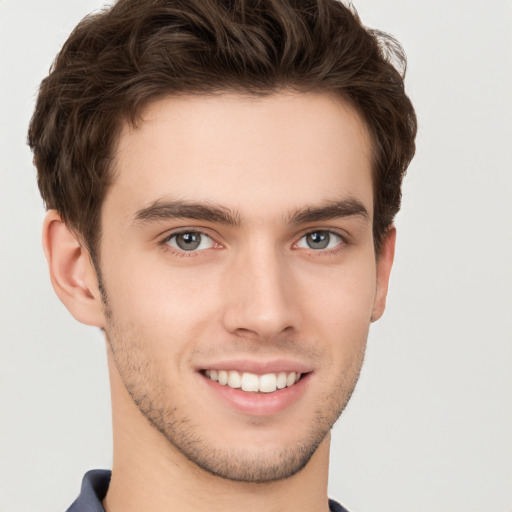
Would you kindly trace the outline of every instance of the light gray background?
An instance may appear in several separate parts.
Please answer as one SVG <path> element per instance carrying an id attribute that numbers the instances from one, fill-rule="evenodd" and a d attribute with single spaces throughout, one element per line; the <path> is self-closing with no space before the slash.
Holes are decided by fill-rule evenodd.
<path id="1" fill-rule="evenodd" d="M 354 2 L 365 24 L 391 32 L 403 43 L 409 56 L 408 87 L 419 117 L 418 150 L 405 184 L 403 210 L 397 221 L 399 235 L 396 261 L 386 316 L 372 327 L 365 369 L 352 401 L 334 431 L 330 492 L 353 512 L 512 512 L 512 87 L 512 0 L 386 0 L 362 0 Z M 0 337 L 0 512 L 64 511 L 77 494 L 84 471 L 111 465 L 110 415 L 104 346 L 99 332 L 76 323 L 52 293 L 39 240 L 43 210 L 25 137 L 37 87 L 69 32 L 83 15 L 102 5 L 101 0 L 0 0 L 0 210 Z"/>

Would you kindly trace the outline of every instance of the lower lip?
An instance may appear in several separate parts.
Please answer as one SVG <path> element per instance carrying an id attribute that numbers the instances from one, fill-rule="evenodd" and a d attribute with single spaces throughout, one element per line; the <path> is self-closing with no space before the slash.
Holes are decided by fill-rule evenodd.
<path id="1" fill-rule="evenodd" d="M 311 372 L 302 376 L 300 380 L 292 386 L 277 390 L 271 393 L 266 393 L 246 392 L 239 389 L 235 389 L 212 380 L 202 374 L 199 374 L 209 389 L 236 410 L 244 414 L 256 416 L 266 416 L 278 413 L 290 406 L 300 398 L 304 393 L 311 377 Z"/>

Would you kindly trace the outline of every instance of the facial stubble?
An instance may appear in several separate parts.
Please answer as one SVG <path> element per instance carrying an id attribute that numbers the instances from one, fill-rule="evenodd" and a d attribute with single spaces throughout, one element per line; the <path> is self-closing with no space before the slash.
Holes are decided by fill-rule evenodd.
<path id="1" fill-rule="evenodd" d="M 337 382 L 316 406 L 307 432 L 291 446 L 284 446 L 277 450 L 258 446 L 256 452 L 251 451 L 254 447 L 236 449 L 232 446 L 215 446 L 203 436 L 204 427 L 195 424 L 183 409 L 171 403 L 172 399 L 170 391 L 159 379 L 146 354 L 147 341 L 134 336 L 134 329 L 119 324 L 108 300 L 108 296 L 99 271 L 98 280 L 106 321 L 105 334 L 116 368 L 129 395 L 144 418 L 164 437 L 174 450 L 179 452 L 194 465 L 212 475 L 233 481 L 256 483 L 274 482 L 293 476 L 306 466 L 347 405 L 357 382 L 364 357 L 365 343 L 352 359 L 350 367 L 341 372 Z"/>

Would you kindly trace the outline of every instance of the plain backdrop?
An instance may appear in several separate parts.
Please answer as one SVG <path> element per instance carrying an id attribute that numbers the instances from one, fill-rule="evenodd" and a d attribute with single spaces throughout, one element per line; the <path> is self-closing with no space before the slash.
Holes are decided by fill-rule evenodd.
<path id="1" fill-rule="evenodd" d="M 406 84 L 419 118 L 418 151 L 405 182 L 403 208 L 397 219 L 399 239 L 387 310 L 383 319 L 372 326 L 366 364 L 351 403 L 334 429 L 329 492 L 353 512 L 512 512 L 512 0 L 355 0 L 355 4 L 365 24 L 390 32 L 401 41 L 410 59 Z M 97 330 L 77 324 L 58 301 L 50 285 L 39 237 L 43 211 L 25 138 L 37 88 L 60 46 L 81 17 L 102 5 L 101 0 L 0 0 L 0 280 L 0 512 L 64 511 L 76 496 L 85 470 L 111 466 L 110 404 L 103 339 Z"/>

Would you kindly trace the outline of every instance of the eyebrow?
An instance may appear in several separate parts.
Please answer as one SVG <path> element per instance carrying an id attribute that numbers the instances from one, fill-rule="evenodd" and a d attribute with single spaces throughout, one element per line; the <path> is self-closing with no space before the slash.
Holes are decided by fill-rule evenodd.
<path id="1" fill-rule="evenodd" d="M 159 199 L 147 207 L 137 211 L 134 217 L 134 223 L 147 223 L 166 220 L 176 218 L 200 220 L 204 220 L 238 227 L 241 223 L 240 216 L 236 213 L 227 208 L 220 206 L 212 205 L 205 203 L 198 203 L 180 200 L 167 200 Z"/>
<path id="2" fill-rule="evenodd" d="M 370 221 L 370 216 L 366 208 L 360 200 L 353 198 L 342 199 L 344 200 L 332 201 L 317 207 L 309 206 L 298 210 L 292 213 L 289 218 L 289 222 L 295 224 L 302 224 L 312 222 L 324 221 L 330 219 L 357 216 L 361 217 L 366 221 Z"/>
<path id="3" fill-rule="evenodd" d="M 183 200 L 171 200 L 159 199 L 148 206 L 137 211 L 134 217 L 133 224 L 140 223 L 144 224 L 172 219 L 189 219 L 214 222 L 236 227 L 242 226 L 241 214 L 226 207 L 204 203 L 199 203 Z M 358 216 L 368 221 L 370 217 L 368 211 L 360 200 L 353 198 L 331 201 L 318 206 L 309 206 L 292 211 L 286 218 L 288 224 L 301 224 L 351 216 Z"/>

